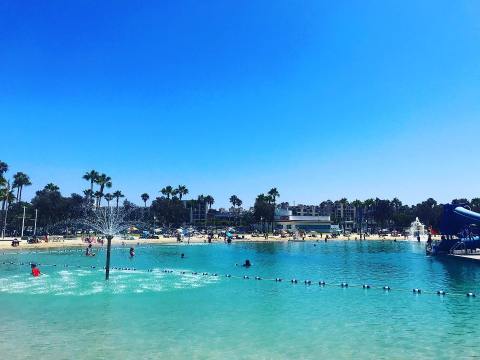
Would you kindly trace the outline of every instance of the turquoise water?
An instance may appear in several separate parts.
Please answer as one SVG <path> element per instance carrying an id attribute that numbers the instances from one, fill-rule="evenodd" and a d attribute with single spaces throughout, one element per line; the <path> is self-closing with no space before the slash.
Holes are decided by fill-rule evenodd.
<path id="1" fill-rule="evenodd" d="M 464 293 L 471 291 L 480 293 L 480 266 L 473 262 L 425 257 L 423 246 L 415 243 L 397 242 L 352 242 L 319 243 L 239 243 L 230 245 L 153 246 L 137 248 L 134 260 L 128 258 L 128 248 L 117 248 L 112 251 L 112 266 L 137 270 L 112 270 L 110 282 L 103 281 L 104 252 L 93 258 L 84 257 L 82 251 L 21 253 L 0 253 L 0 352 L 5 359 L 35 358 L 40 359 L 104 358 L 139 359 L 319 359 L 366 359 L 379 358 L 390 359 L 471 358 L 480 356 L 480 298 L 467 298 Z M 31 261 L 39 262 L 44 276 L 32 279 L 27 265 L 19 265 Z M 248 258 L 254 263 L 250 269 L 234 266 Z M 441 288 L 449 294 L 440 297 L 434 293 Z M 412 294 L 412 288 L 422 288 L 422 294 Z M 365 291 L 359 285 L 367 283 L 373 287 Z M 342 282 L 348 282 L 348 289 L 337 286 Z M 306 279 L 313 281 L 311 287 L 303 284 Z M 281 282 L 267 280 L 278 277 L 285 279 Z M 327 281 L 325 288 L 318 285 L 320 280 Z M 385 284 L 393 288 L 389 292 L 382 289 Z M 289 282 L 293 277 L 300 281 L 295 285 Z M 173 273 L 162 271 L 170 268 Z"/>

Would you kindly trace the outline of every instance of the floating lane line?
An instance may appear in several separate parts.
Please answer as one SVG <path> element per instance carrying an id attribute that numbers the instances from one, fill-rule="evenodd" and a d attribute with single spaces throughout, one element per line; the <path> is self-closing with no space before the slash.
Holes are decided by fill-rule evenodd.
<path id="1" fill-rule="evenodd" d="M 432 291 L 430 290 L 424 290 L 417 288 L 412 289 L 402 288 L 392 288 L 388 285 L 358 284 L 351 284 L 347 282 L 333 281 L 332 282 L 307 280 L 302 281 L 295 278 L 289 280 L 285 280 L 281 278 L 266 278 L 258 276 L 225 274 L 191 271 L 154 268 L 141 269 L 129 266 L 115 266 L 110 269 L 115 270 L 137 272 L 153 272 L 160 271 L 167 274 L 204 276 L 215 277 L 222 277 L 230 279 L 263 281 L 280 283 L 280 282 L 293 285 L 318 286 L 322 287 L 341 288 L 345 290 L 349 288 L 358 288 L 366 291 L 371 290 L 383 290 L 384 293 L 393 292 L 408 292 L 417 295 L 424 294 L 442 296 L 466 296 L 472 298 L 477 296 L 474 292 L 461 293 L 455 292 L 450 293 L 443 290 Z M 98 270 L 104 270 L 106 267 L 91 265 L 91 266 L 68 264 L 56 264 L 36 262 L 20 262 L 2 261 L 0 265 L 25 266 L 31 266 L 32 263 L 42 267 L 77 269 Z"/>

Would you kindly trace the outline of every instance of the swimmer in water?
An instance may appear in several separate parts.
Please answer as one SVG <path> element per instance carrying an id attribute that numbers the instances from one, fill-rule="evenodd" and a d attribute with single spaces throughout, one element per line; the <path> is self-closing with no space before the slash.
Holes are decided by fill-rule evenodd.
<path id="1" fill-rule="evenodd" d="M 249 259 L 246 259 L 244 264 L 241 266 L 246 267 L 247 267 L 247 268 L 251 266 L 251 263 Z"/>
<path id="2" fill-rule="evenodd" d="M 131 247 L 129 253 L 131 258 L 133 258 L 135 256 L 135 252 L 133 247 Z"/>
<path id="3" fill-rule="evenodd" d="M 182 260 L 184 257 L 185 259 L 185 254 L 183 252 L 181 255 Z"/>
<path id="4" fill-rule="evenodd" d="M 36 264 L 31 264 L 31 272 L 32 276 L 37 277 L 41 275 L 39 274 L 41 274 L 39 269 L 37 268 Z"/>

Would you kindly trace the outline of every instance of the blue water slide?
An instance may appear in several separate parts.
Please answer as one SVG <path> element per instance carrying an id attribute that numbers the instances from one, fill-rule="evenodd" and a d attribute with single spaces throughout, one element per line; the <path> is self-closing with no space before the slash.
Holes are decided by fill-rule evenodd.
<path id="1" fill-rule="evenodd" d="M 479 222 L 480 224 L 480 213 L 479 213 L 472 211 L 460 206 L 458 206 L 452 211 L 456 214 L 463 217 L 469 219 L 470 221 Z"/>

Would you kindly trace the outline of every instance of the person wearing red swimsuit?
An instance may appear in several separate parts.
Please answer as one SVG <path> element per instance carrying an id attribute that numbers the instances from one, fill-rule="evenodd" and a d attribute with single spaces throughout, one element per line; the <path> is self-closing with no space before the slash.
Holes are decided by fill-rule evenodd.
<path id="1" fill-rule="evenodd" d="M 32 276 L 36 277 L 40 276 L 40 271 L 36 265 L 37 264 L 31 264 L 31 270 Z"/>

